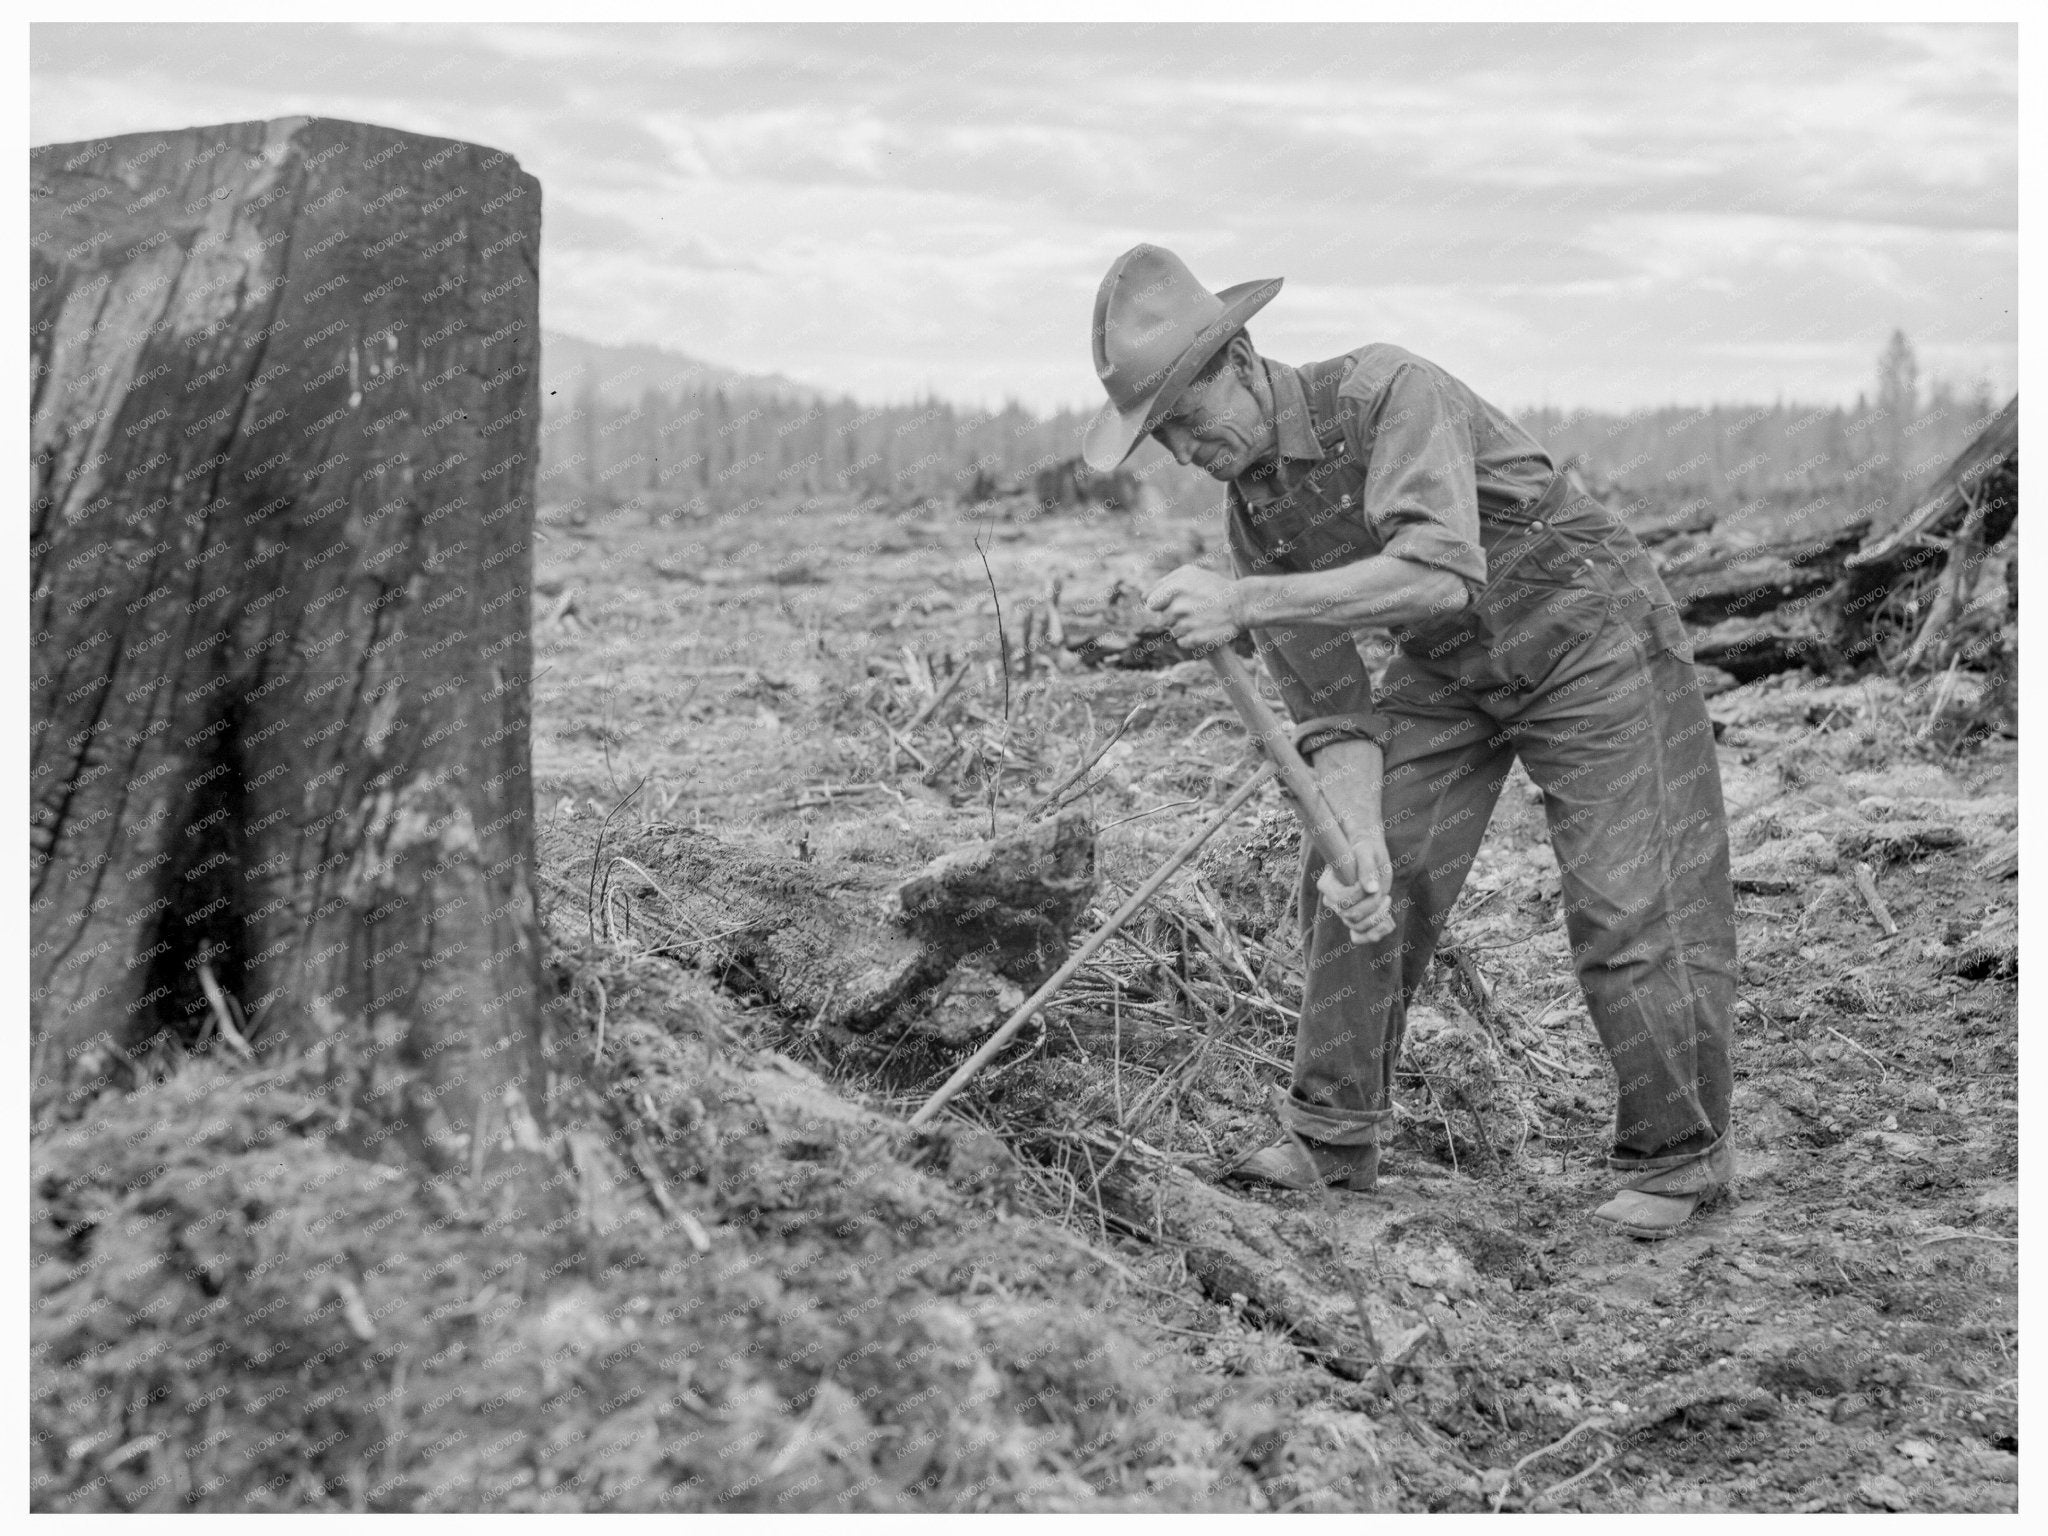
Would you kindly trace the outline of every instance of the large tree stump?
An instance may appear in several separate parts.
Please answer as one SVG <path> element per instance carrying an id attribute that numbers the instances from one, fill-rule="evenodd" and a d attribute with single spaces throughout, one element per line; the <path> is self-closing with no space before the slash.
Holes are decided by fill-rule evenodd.
<path id="1" fill-rule="evenodd" d="M 158 1034 L 189 1040 L 215 1019 L 259 1048 L 322 1046 L 373 1123 L 436 1164 L 479 1165 L 511 1133 L 527 1145 L 542 1103 L 528 731 L 530 534 L 538 404 L 537 183 L 502 152 L 354 123 L 301 117 L 40 147 L 32 159 L 32 1002 L 35 1099 L 44 1105 Z"/>

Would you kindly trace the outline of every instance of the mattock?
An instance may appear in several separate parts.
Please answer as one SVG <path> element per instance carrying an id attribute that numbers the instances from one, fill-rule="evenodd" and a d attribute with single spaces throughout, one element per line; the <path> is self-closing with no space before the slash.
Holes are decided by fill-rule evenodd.
<path id="1" fill-rule="evenodd" d="M 1120 908 L 978 1048 L 908 1120 L 912 1128 L 926 1124 L 1039 1011 L 1275 773 L 1283 779 L 1306 832 L 1337 877 L 1347 885 L 1357 881 L 1354 853 L 1311 770 L 1296 749 L 1292 736 L 1258 694 L 1243 661 L 1225 645 L 1210 652 L 1208 657 L 1248 732 L 1268 758 L 1205 824 L 1180 845 Z"/>
<path id="2" fill-rule="evenodd" d="M 1227 645 L 1211 651 L 1208 657 L 1249 733 L 1276 766 L 1291 794 L 1297 814 L 1326 864 L 1344 885 L 1356 884 L 1358 874 L 1354 853 L 1338 818 L 1329 805 L 1314 774 L 1295 747 L 1293 733 L 1282 724 L 1258 692 L 1242 660 Z"/>

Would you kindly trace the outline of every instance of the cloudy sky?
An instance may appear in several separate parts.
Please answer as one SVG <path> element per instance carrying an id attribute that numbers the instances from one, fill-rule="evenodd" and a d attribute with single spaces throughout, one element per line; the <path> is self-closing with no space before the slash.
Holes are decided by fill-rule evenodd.
<path id="1" fill-rule="evenodd" d="M 659 342 L 716 362 L 891 401 L 931 388 L 965 403 L 1097 404 L 1086 339 L 1094 288 L 1112 258 L 1139 240 L 1173 247 L 1210 286 L 1283 275 L 1287 287 L 1252 328 L 1262 350 L 1296 363 L 1388 339 L 1438 360 L 1506 407 L 1854 397 L 1893 326 L 1906 329 L 1927 373 L 2014 387 L 2017 349 L 2017 41 L 2014 27 L 1030 27 L 395 25 L 39 26 L 31 30 L 32 143 L 305 112 L 365 120 L 507 148 L 544 184 L 543 322 L 603 342 Z"/>

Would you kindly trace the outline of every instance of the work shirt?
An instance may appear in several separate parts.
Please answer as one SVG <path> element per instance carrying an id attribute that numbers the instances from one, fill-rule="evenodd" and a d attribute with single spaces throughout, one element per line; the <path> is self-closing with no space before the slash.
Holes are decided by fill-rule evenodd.
<path id="1" fill-rule="evenodd" d="M 1476 606 L 1497 574 L 1552 528 L 1601 538 L 1621 525 L 1587 494 L 1569 495 L 1569 479 L 1528 432 L 1442 369 L 1394 345 L 1370 344 L 1338 358 L 1297 368 L 1262 358 L 1274 401 L 1277 447 L 1270 473 L 1236 478 L 1228 487 L 1225 525 L 1236 571 L 1242 576 L 1307 573 L 1385 553 L 1458 575 Z M 1258 629 L 1254 636 L 1297 724 L 1305 752 L 1345 734 L 1383 741 L 1386 725 L 1375 709 L 1369 677 L 1349 630 L 1296 623 Z M 1452 616 L 1392 632 L 1404 650 L 1454 649 L 1473 640 Z"/>

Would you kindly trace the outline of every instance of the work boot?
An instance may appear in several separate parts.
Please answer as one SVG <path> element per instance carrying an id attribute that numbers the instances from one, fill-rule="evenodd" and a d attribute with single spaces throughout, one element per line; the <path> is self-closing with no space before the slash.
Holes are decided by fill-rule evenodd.
<path id="1" fill-rule="evenodd" d="M 1630 1235 L 1647 1241 L 1670 1237 L 1697 1212 L 1723 1199 L 1733 1184 L 1735 1169 L 1732 1146 L 1725 1140 L 1708 1159 L 1646 1175 L 1622 1190 L 1591 1214 Z"/>
<path id="2" fill-rule="evenodd" d="M 1226 1181 L 1270 1185 L 1293 1190 L 1306 1190 L 1335 1185 L 1357 1192 L 1370 1192 L 1376 1186 L 1380 1149 L 1376 1143 L 1351 1146 L 1334 1146 L 1301 1137 L 1300 1145 L 1291 1137 L 1253 1153 L 1225 1173 Z M 1307 1149 L 1313 1168 L 1303 1161 L 1302 1146 Z"/>

